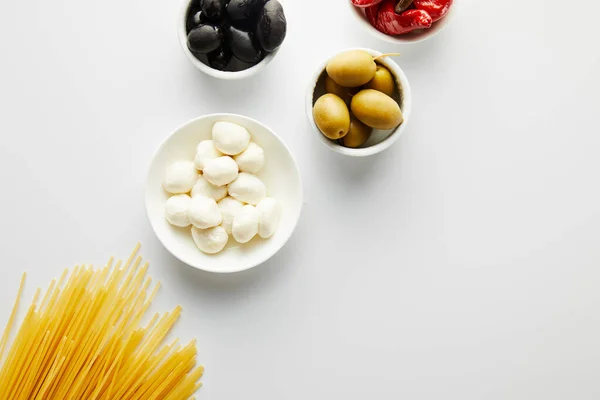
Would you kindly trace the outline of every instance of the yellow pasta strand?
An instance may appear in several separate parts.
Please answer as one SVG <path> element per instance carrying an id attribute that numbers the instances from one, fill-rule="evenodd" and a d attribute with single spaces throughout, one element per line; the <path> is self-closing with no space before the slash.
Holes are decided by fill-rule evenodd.
<path id="1" fill-rule="evenodd" d="M 104 267 L 96 269 L 91 266 L 77 266 L 70 272 L 66 269 L 58 280 L 52 280 L 39 303 L 41 289 L 37 290 L 33 300 L 12 342 L 10 338 L 24 288 L 26 274 L 22 277 L 15 303 L 0 341 L 0 399 L 32 400 L 37 399 L 52 400 L 73 399 L 126 400 L 190 399 L 201 385 L 200 381 L 204 368 L 196 366 L 196 341 L 179 348 L 177 339 L 171 344 L 163 345 L 164 340 L 181 315 L 181 307 L 177 306 L 172 312 L 154 316 L 145 327 L 141 322 L 161 284 L 152 285 L 152 279 L 146 276 L 148 267 L 137 254 L 139 243 L 124 264 L 111 258 Z"/>

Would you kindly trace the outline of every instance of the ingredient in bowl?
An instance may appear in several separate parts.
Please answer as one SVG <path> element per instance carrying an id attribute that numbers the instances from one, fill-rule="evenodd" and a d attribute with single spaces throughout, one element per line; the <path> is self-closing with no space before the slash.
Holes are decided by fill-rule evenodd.
<path id="1" fill-rule="evenodd" d="M 232 53 L 228 46 L 221 46 L 220 48 L 214 51 L 207 54 L 207 62 L 209 66 L 215 69 L 221 70 L 225 69 L 228 64 L 232 58 Z"/>
<path id="2" fill-rule="evenodd" d="M 320 131 L 329 139 L 336 140 L 345 136 L 350 128 L 350 112 L 345 102 L 339 97 L 334 94 L 329 93 L 320 97 L 315 103 L 313 109 L 313 116 L 316 124 Z"/>
<path id="3" fill-rule="evenodd" d="M 207 229 L 199 229 L 193 226 L 191 230 L 192 237 L 197 247 L 203 252 L 207 254 L 215 254 L 221 252 L 225 248 L 229 238 L 223 227 L 219 226 Z"/>
<path id="4" fill-rule="evenodd" d="M 261 171 L 265 163 L 265 152 L 259 144 L 252 141 L 250 132 L 242 126 L 230 122 L 220 121 L 215 123 L 209 133 L 213 140 L 203 140 L 196 147 L 196 155 L 193 162 L 179 161 L 168 166 L 166 176 L 171 177 L 169 181 L 176 189 L 186 191 L 167 198 L 164 211 L 165 219 L 171 224 L 178 227 L 187 227 L 192 224 L 191 233 L 194 241 L 199 250 L 207 254 L 217 254 L 227 246 L 229 234 L 239 243 L 246 243 L 259 233 L 265 239 L 272 236 L 278 224 L 281 214 L 281 208 L 275 199 L 271 198 L 266 199 L 267 191 L 265 184 L 254 174 Z M 194 184 L 190 186 L 186 179 L 173 179 L 182 175 L 181 170 L 193 177 Z M 237 228 L 232 228 L 239 213 Z M 259 209 L 255 208 L 256 204 L 261 204 Z M 197 167 L 203 175 L 198 175 Z"/>
<path id="5" fill-rule="evenodd" d="M 341 143 L 346 147 L 353 148 L 357 148 L 363 145 L 370 137 L 372 132 L 372 128 L 364 124 L 353 115 L 351 119 L 350 129 L 347 135 L 340 139 Z"/>
<path id="6" fill-rule="evenodd" d="M 450 8 L 454 0 L 414 0 L 414 5 L 416 9 L 425 11 L 430 15 L 434 22 L 435 22 L 441 19 L 446 15 Z"/>
<path id="7" fill-rule="evenodd" d="M 373 78 L 363 87 L 366 89 L 373 89 L 384 93 L 389 96 L 393 95 L 396 85 L 393 77 L 389 70 L 381 65 L 377 65 L 377 69 L 375 74 Z"/>
<path id="8" fill-rule="evenodd" d="M 235 180 L 238 175 L 238 166 L 232 158 L 228 156 L 223 156 L 206 162 L 203 171 L 204 176 L 211 184 L 218 186 L 223 186 L 228 184 Z"/>
<path id="9" fill-rule="evenodd" d="M 254 34 L 250 32 L 246 32 L 229 25 L 226 29 L 225 33 L 230 49 L 234 56 L 238 58 L 238 59 L 247 63 L 254 64 L 258 63 L 264 56 L 264 52 Z"/>
<path id="10" fill-rule="evenodd" d="M 352 4 L 363 9 L 367 19 L 372 26 L 381 32 L 393 36 L 406 34 L 415 31 L 431 28 L 434 23 L 442 19 L 448 12 L 454 0 L 386 0 L 374 2 L 360 1 L 364 4 L 356 4 L 356 0 L 351 0 Z"/>
<path id="11" fill-rule="evenodd" d="M 282 43 L 286 36 L 287 24 L 283 8 L 278 0 L 267 0 L 263 7 L 263 8 L 259 15 L 256 30 L 256 36 L 260 44 L 265 51 L 271 52 L 278 48 Z"/>
<path id="12" fill-rule="evenodd" d="M 356 94 L 353 98 L 351 104 L 351 109 L 354 116 L 366 125 L 373 128 L 385 130 L 388 129 L 393 129 L 400 125 L 403 121 L 403 116 L 400 108 L 398 104 L 394 99 L 379 91 L 371 89 L 365 89 Z"/>
<path id="13" fill-rule="evenodd" d="M 188 35 L 188 45 L 191 51 L 195 53 L 206 54 L 218 49 L 220 47 L 222 39 L 222 33 L 220 27 L 207 24 L 203 24 L 190 31 Z"/>
<path id="14" fill-rule="evenodd" d="M 348 148 L 355 148 L 363 146 L 372 134 L 373 128 L 383 130 L 396 129 L 403 121 L 402 113 L 399 102 L 402 97 L 402 88 L 388 68 L 383 65 L 383 58 L 389 56 L 398 54 L 385 54 L 374 56 L 367 51 L 358 49 L 343 52 L 335 56 L 329 61 L 316 86 L 312 97 L 317 99 L 313 105 L 313 119 L 317 127 L 324 136 Z M 317 98 L 322 92 L 323 85 L 326 93 Z"/>
<path id="15" fill-rule="evenodd" d="M 327 75 L 339 85 L 348 88 L 361 86 L 369 82 L 375 75 L 377 66 L 372 55 L 365 51 L 361 50 L 352 50 L 338 54 L 328 62 L 326 68 Z"/>
<path id="16" fill-rule="evenodd" d="M 389 1 L 384 2 L 379 10 L 376 26 L 375 27 L 382 32 L 391 35 L 399 35 L 413 31 L 417 29 L 421 29 L 430 28 L 433 22 L 431 17 L 426 11 L 413 9 L 407 10 L 400 14 L 397 14 L 394 9 L 394 1 Z"/>
<path id="17" fill-rule="evenodd" d="M 384 0 L 351 0 L 351 1 L 354 6 L 362 8 L 371 7 L 380 3 Z"/>
<path id="18" fill-rule="evenodd" d="M 217 150 L 212 140 L 204 140 L 197 145 L 196 151 L 196 155 L 194 159 L 194 163 L 197 170 L 203 170 L 207 161 L 223 156 L 224 154 Z"/>
<path id="19" fill-rule="evenodd" d="M 232 234 L 232 227 L 233 219 L 236 213 L 240 211 L 245 204 L 237 200 L 232 197 L 228 196 L 222 200 L 218 203 L 219 209 L 221 212 L 223 220 L 221 225 L 225 230 L 228 234 Z"/>
<path id="20" fill-rule="evenodd" d="M 188 13 L 188 15 L 186 21 L 186 32 L 189 32 L 200 25 L 205 23 L 209 21 L 208 20 L 201 10 L 200 10 L 193 13 Z"/>
<path id="21" fill-rule="evenodd" d="M 327 93 L 331 93 L 336 95 L 342 99 L 349 106 L 352 96 L 360 90 L 360 87 L 349 88 L 339 85 L 330 77 L 326 74 L 325 81 L 325 90 Z"/>
<path id="22" fill-rule="evenodd" d="M 232 226 L 232 233 L 235 240 L 240 243 L 248 243 L 258 232 L 259 218 L 259 214 L 255 207 L 251 205 L 245 205 L 239 212 L 234 215 Z"/>
<path id="23" fill-rule="evenodd" d="M 187 46 L 195 57 L 200 61 L 214 69 L 232 72 L 244 70 L 257 64 L 268 54 L 277 50 L 285 39 L 287 28 L 287 22 L 283 8 L 278 0 L 192 0 L 187 10 L 186 21 Z"/>
<path id="24" fill-rule="evenodd" d="M 218 206 L 215 200 L 204 196 L 199 195 L 192 198 L 189 205 L 188 216 L 190 221 L 194 227 L 201 229 L 208 229 L 220 225 L 222 222 L 222 216 Z"/>
<path id="25" fill-rule="evenodd" d="M 165 204 L 165 217 L 168 222 L 173 225 L 179 227 L 186 227 L 192 224 L 188 216 L 188 211 L 190 206 L 191 198 L 186 194 L 178 194 L 170 197 Z"/>
<path id="26" fill-rule="evenodd" d="M 275 232 L 281 216 L 281 208 L 278 201 L 275 199 L 269 197 L 262 200 L 255 206 L 258 213 L 258 233 L 260 237 L 266 239 L 272 236 Z"/>
<path id="27" fill-rule="evenodd" d="M 199 195 L 211 198 L 218 202 L 219 201 L 227 196 L 227 186 L 218 186 L 214 185 L 207 180 L 204 176 L 199 176 L 197 181 L 191 191 L 191 198 Z"/>
<path id="28" fill-rule="evenodd" d="M 227 11 L 229 19 L 233 25 L 241 29 L 248 29 L 256 19 L 259 7 L 258 3 L 263 0 L 231 0 L 227 6 Z"/>
<path id="29" fill-rule="evenodd" d="M 213 126 L 212 133 L 212 137 L 216 148 L 221 152 L 227 155 L 236 155 L 244 151 L 250 142 L 250 134 L 247 129 L 236 124 L 228 122 L 218 122 Z"/>
<path id="30" fill-rule="evenodd" d="M 266 187 L 262 181 L 256 176 L 252 174 L 241 172 L 236 179 L 228 187 L 228 191 L 230 196 L 242 202 L 254 205 L 258 204 L 262 199 L 266 197 Z"/>
<path id="31" fill-rule="evenodd" d="M 202 11 L 210 21 L 215 22 L 220 22 L 220 21 L 225 13 L 225 9 L 227 1 L 225 0 L 202 0 L 198 2 L 200 2 Z"/>
<path id="32" fill-rule="evenodd" d="M 180 194 L 189 192 L 196 182 L 198 175 L 193 162 L 189 161 L 177 161 L 167 167 L 163 184 L 164 189 L 168 192 L 174 194 Z"/>
<path id="33" fill-rule="evenodd" d="M 255 143 L 251 142 L 245 150 L 241 153 L 233 157 L 238 165 L 240 171 L 254 174 L 260 171 L 264 164 L 265 157 L 263 149 Z"/>
<path id="34" fill-rule="evenodd" d="M 156 314 L 147 325 L 142 323 L 160 285 L 150 288 L 151 278 L 146 276 L 148 263 L 137 257 L 138 245 L 125 264 L 119 261 L 114 265 L 112 257 L 105 267 L 97 269 L 90 266 L 79 266 L 70 272 L 66 269 L 60 279 L 52 281 L 43 298 L 39 302 L 40 288 L 36 294 L 0 368 L 0 399 L 46 399 L 51 400 L 74 399 L 189 399 L 200 388 L 204 367 L 196 365 L 196 340 L 182 347 L 176 340 L 169 344 L 163 342 L 181 315 L 182 308 L 178 305 L 172 312 L 162 315 Z M 0 361 L 19 306 L 19 300 L 23 292 L 25 277 L 24 273 L 8 325 L 0 342 Z"/>

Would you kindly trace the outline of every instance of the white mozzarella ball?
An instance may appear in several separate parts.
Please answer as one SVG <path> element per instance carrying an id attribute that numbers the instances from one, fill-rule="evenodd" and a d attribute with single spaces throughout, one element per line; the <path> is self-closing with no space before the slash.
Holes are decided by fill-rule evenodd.
<path id="1" fill-rule="evenodd" d="M 171 224 L 175 226 L 182 227 L 188 227 L 191 223 L 188 217 L 188 212 L 191 200 L 189 196 L 185 194 L 180 194 L 172 196 L 166 201 L 164 214 L 167 221 Z"/>
<path id="2" fill-rule="evenodd" d="M 228 189 L 229 195 L 242 202 L 255 205 L 266 197 L 266 188 L 263 182 L 259 178 L 252 174 L 240 172 L 236 180 L 229 184 Z"/>
<path id="3" fill-rule="evenodd" d="M 204 196 L 199 195 L 192 198 L 189 206 L 188 215 L 191 223 L 196 227 L 202 229 L 207 229 L 221 224 L 222 220 L 221 212 L 220 211 L 215 200 Z"/>
<path id="4" fill-rule="evenodd" d="M 258 232 L 258 223 L 259 217 L 258 212 L 254 206 L 250 205 L 245 205 L 240 211 L 236 213 L 233 219 L 232 229 L 232 233 L 235 240 L 240 243 L 248 243 Z"/>
<path id="5" fill-rule="evenodd" d="M 213 140 L 204 140 L 197 145 L 196 154 L 194 161 L 195 166 L 197 170 L 203 170 L 207 161 L 223 156 L 223 154 L 215 148 Z"/>
<path id="6" fill-rule="evenodd" d="M 245 150 L 233 158 L 239 166 L 240 171 L 251 173 L 256 173 L 260 171 L 264 164 L 265 158 L 263 149 L 255 143 L 251 142 Z"/>
<path id="7" fill-rule="evenodd" d="M 207 197 L 212 198 L 216 201 L 220 201 L 222 199 L 227 196 L 227 186 L 216 186 L 207 181 L 206 177 L 199 176 L 196 183 L 191 191 L 191 197 L 196 197 L 194 196 L 201 195 Z"/>
<path id="8" fill-rule="evenodd" d="M 265 198 L 258 203 L 256 207 L 259 215 L 259 223 L 258 232 L 259 236 L 265 239 L 271 237 L 275 233 L 281 217 L 281 208 L 279 202 L 273 198 Z"/>
<path id="9" fill-rule="evenodd" d="M 228 241 L 228 235 L 222 227 L 217 226 L 209 229 L 199 229 L 194 226 L 191 230 L 193 239 L 198 248 L 203 252 L 209 254 L 216 254 L 223 250 Z"/>
<path id="10" fill-rule="evenodd" d="M 205 178 L 214 185 L 219 186 L 227 185 L 236 179 L 238 175 L 238 167 L 235 161 L 231 157 L 223 156 L 206 162 L 203 172 Z"/>
<path id="11" fill-rule="evenodd" d="M 180 194 L 189 192 L 196 182 L 198 174 L 192 161 L 179 161 L 171 164 L 167 167 L 163 184 L 164 189 L 168 192 L 174 194 Z"/>
<path id="12" fill-rule="evenodd" d="M 218 122 L 213 126 L 212 133 L 212 137 L 216 148 L 221 152 L 228 155 L 237 155 L 246 149 L 250 141 L 250 133 L 244 128 L 236 124 L 228 122 Z"/>
<path id="13" fill-rule="evenodd" d="M 223 221 L 221 226 L 223 227 L 228 234 L 232 234 L 232 225 L 234 216 L 243 208 L 244 204 L 241 202 L 231 197 L 227 197 L 218 202 L 219 208 L 221 212 Z"/>

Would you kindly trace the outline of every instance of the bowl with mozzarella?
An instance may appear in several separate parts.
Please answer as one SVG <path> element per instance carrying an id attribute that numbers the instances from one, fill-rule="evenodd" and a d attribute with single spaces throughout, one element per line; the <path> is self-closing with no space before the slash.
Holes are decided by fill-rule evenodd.
<path id="1" fill-rule="evenodd" d="M 281 138 L 270 129 L 256 120 L 236 114 L 211 114 L 194 119 L 178 128 L 161 144 L 152 160 L 146 180 L 145 197 L 146 210 L 154 232 L 167 250 L 184 263 L 207 272 L 228 273 L 243 271 L 263 263 L 279 251 L 291 237 L 300 217 L 303 200 L 302 184 L 299 170 L 292 154 Z"/>

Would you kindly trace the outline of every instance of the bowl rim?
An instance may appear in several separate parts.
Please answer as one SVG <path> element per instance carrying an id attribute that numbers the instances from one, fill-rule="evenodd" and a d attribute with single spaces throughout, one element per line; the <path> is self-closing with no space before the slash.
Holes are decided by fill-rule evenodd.
<path id="1" fill-rule="evenodd" d="M 187 41 L 186 22 L 187 12 L 191 4 L 195 0 L 182 0 L 180 3 L 180 9 L 177 15 L 178 20 L 177 25 L 177 34 L 179 43 L 184 53 L 192 64 L 198 69 L 208 75 L 219 79 L 228 80 L 235 80 L 242 79 L 256 75 L 261 71 L 272 61 L 279 51 L 281 46 L 276 49 L 272 52 L 267 54 L 262 60 L 252 67 L 239 71 L 221 71 L 213 68 L 203 63 L 194 56 L 187 46 Z"/>
<path id="2" fill-rule="evenodd" d="M 457 0 L 453 0 L 453 3 L 447 13 L 442 19 L 435 22 L 434 29 L 429 28 L 417 36 L 407 36 L 399 35 L 395 36 L 389 35 L 379 31 L 369 23 L 363 13 L 362 8 L 354 6 L 349 0 L 345 0 L 351 9 L 355 18 L 363 27 L 367 31 L 373 36 L 388 43 L 409 45 L 422 42 L 435 36 L 443 30 L 444 30 L 454 15 L 456 6 Z"/>
<path id="3" fill-rule="evenodd" d="M 170 254 L 183 263 L 193 268 L 207 272 L 221 274 L 226 274 L 240 272 L 254 268 L 264 263 L 278 253 L 287 243 L 297 228 L 302 212 L 304 204 L 304 193 L 302 177 L 296 160 L 292 152 L 283 139 L 268 126 L 253 118 L 239 114 L 231 113 L 213 113 L 200 116 L 189 120 L 175 128 L 168 136 L 163 139 L 153 154 L 149 166 L 144 186 L 144 203 L 146 210 L 146 215 L 150 223 L 154 234 L 162 245 Z M 298 178 L 298 189 L 300 193 L 300 207 L 295 217 L 291 228 L 288 235 L 283 238 L 280 246 L 274 248 L 263 257 L 257 261 L 241 268 L 217 269 L 210 268 L 205 265 L 199 266 L 192 261 L 174 251 L 158 232 L 157 228 L 151 215 L 150 216 L 149 194 L 152 189 L 149 181 L 151 178 L 150 173 L 151 167 L 159 153 L 163 151 L 170 138 L 189 125 L 193 124 L 201 120 L 212 118 L 224 118 L 229 117 L 239 118 L 258 125 L 270 133 L 286 150 L 292 161 L 295 173 Z"/>
<path id="4" fill-rule="evenodd" d="M 340 154 L 356 157 L 365 157 L 380 153 L 393 145 L 405 131 L 410 118 L 412 107 L 412 95 L 409 82 L 404 72 L 396 62 L 389 57 L 382 57 L 393 74 L 399 81 L 402 86 L 403 94 L 403 107 L 402 112 L 404 119 L 403 123 L 395 129 L 392 132 L 387 138 L 380 142 L 369 147 L 357 148 L 349 148 L 341 145 L 334 141 L 327 138 L 321 133 L 314 120 L 313 111 L 313 99 L 316 86 L 330 59 L 342 53 L 353 50 L 361 50 L 369 53 L 376 57 L 384 54 L 379 51 L 367 48 L 347 48 L 337 52 L 329 57 L 320 64 L 312 78 L 306 91 L 305 102 L 306 114 L 313 129 L 316 133 L 321 143 L 325 144 L 328 148 Z"/>

